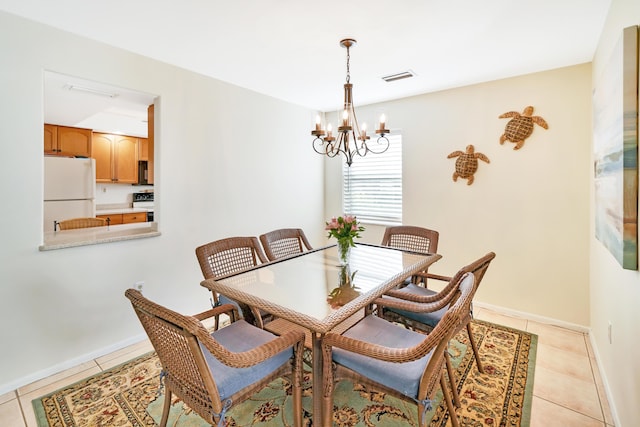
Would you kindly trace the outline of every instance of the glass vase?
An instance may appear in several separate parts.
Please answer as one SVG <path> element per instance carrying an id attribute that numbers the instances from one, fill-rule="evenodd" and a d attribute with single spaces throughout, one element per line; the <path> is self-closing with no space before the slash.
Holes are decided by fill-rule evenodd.
<path id="1" fill-rule="evenodd" d="M 351 248 L 351 241 L 348 239 L 338 239 L 337 247 L 338 253 L 338 258 L 341 266 L 345 266 L 349 264 L 349 260 Z"/>

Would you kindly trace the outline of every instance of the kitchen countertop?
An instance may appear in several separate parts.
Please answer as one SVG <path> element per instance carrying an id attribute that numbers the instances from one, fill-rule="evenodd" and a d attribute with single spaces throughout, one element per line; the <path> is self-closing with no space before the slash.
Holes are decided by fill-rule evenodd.
<path id="1" fill-rule="evenodd" d="M 96 209 L 96 215 L 104 215 L 117 214 L 138 213 L 145 213 L 149 211 L 153 211 L 153 208 L 134 208 L 130 207 L 128 208 L 118 208 L 100 209 Z"/>
<path id="2" fill-rule="evenodd" d="M 77 229 L 44 232 L 44 242 L 39 248 L 40 251 L 44 251 L 60 249 L 120 241 L 137 239 L 160 236 L 161 234 L 158 230 L 157 223 L 153 222 L 147 222 L 143 223 L 137 223 Z"/>

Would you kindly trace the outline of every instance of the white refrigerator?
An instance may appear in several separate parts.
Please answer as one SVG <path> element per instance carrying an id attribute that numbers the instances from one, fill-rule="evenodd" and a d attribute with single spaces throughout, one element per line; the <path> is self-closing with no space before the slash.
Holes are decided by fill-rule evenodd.
<path id="1" fill-rule="evenodd" d="M 45 156 L 44 161 L 44 232 L 54 231 L 54 221 L 60 221 L 74 218 L 95 216 L 95 160 L 88 158 L 77 158 Z"/>

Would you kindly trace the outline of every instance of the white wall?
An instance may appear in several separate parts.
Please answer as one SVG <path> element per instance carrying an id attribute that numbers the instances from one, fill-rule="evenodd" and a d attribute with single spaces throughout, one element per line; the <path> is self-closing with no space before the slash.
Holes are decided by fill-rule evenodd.
<path id="1" fill-rule="evenodd" d="M 113 204 L 124 204 L 126 203 L 131 204 L 133 200 L 133 193 L 135 192 L 154 191 L 154 186 L 148 185 L 142 185 L 120 184 L 100 183 L 96 185 L 95 201 L 96 205 Z"/>
<path id="2" fill-rule="evenodd" d="M 618 418 L 616 426 L 624 427 L 637 425 L 640 414 L 638 403 L 640 392 L 640 345 L 637 339 L 640 334 L 640 311 L 638 307 L 640 300 L 640 273 L 636 271 L 624 270 L 607 250 L 594 236 L 590 232 L 591 316 L 592 337 L 594 341 L 599 362 L 605 372 L 610 401 L 616 407 Z M 593 84 L 598 81 L 615 45 L 621 37 L 624 28 L 634 25 L 640 25 L 640 3 L 636 0 L 613 0 L 593 63 Z M 612 344 L 608 339 L 608 322 L 612 324 Z M 590 230 L 594 230 L 594 217 L 592 213 Z M 595 212 L 592 204 L 591 212 Z M 592 181 L 590 187 L 594 187 Z"/>
<path id="3" fill-rule="evenodd" d="M 430 271 L 451 274 L 464 265 L 493 250 L 497 254 L 475 298 L 485 303 L 585 327 L 589 325 L 588 253 L 589 235 L 589 194 L 591 123 L 590 64 L 576 66 L 408 98 L 383 104 L 388 116 L 387 125 L 401 130 L 403 139 L 403 223 L 435 229 L 440 233 L 438 252 L 444 256 Z M 535 106 L 534 115 L 541 115 L 549 124 L 549 130 L 537 126 L 520 150 L 514 152 L 512 143 L 498 144 L 508 119 L 497 118 L 503 113 L 513 110 L 521 112 L 527 105 Z M 464 149 L 469 144 L 489 157 L 490 165 L 481 161 L 473 184 L 468 186 L 465 180 L 452 181 L 455 159 L 446 159 L 449 153 Z M 339 166 L 336 161 L 327 165 L 327 217 L 341 212 Z M 381 227 L 367 226 L 363 238 L 378 244 L 383 236 Z M 380 109 L 380 104 L 359 108 L 359 118 Z"/>
<path id="4" fill-rule="evenodd" d="M 0 196 L 0 339 L 2 346 L 0 373 L 0 393 L 131 342 L 143 333 L 123 292 L 137 281 L 145 280 L 145 295 L 179 311 L 193 313 L 208 306 L 208 292 L 200 286 L 201 275 L 194 251 L 195 247 L 212 240 L 233 235 L 257 235 L 268 230 L 288 226 L 303 227 L 313 244 L 323 243 L 323 159 L 310 151 L 308 124 L 312 111 L 180 69 L 0 12 L 0 116 L 3 120 L 0 129 Z M 42 238 L 42 209 L 43 69 L 161 95 L 156 110 L 156 214 L 162 237 L 43 252 L 37 251 Z"/>

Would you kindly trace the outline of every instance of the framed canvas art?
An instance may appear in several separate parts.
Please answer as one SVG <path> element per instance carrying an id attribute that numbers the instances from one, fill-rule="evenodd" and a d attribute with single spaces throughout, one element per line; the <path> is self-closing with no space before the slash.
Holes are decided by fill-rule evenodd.
<path id="1" fill-rule="evenodd" d="M 624 269 L 638 270 L 637 222 L 638 202 L 638 98 L 639 75 L 638 70 L 638 26 L 624 28 L 622 37 L 614 49 L 609 61 L 596 82 L 593 95 L 594 127 L 595 220 L 595 236 L 612 254 Z"/>

